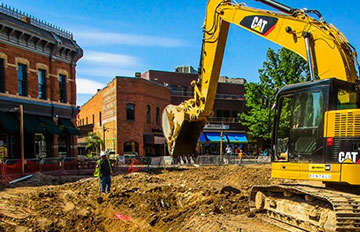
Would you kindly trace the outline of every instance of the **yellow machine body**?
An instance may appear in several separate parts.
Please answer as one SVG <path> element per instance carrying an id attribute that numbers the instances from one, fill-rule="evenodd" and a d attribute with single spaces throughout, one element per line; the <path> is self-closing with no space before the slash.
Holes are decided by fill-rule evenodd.
<path id="1" fill-rule="evenodd" d="M 273 162 L 272 165 L 272 178 L 286 179 L 307 180 L 319 181 L 330 182 L 342 182 L 347 183 L 353 185 L 360 185 L 360 175 L 354 175 L 354 173 L 360 173 L 360 165 L 348 164 L 321 164 L 299 163 Z"/>
<path id="2" fill-rule="evenodd" d="M 295 10 L 290 14 L 252 8 L 241 4 L 235 4 L 228 0 L 209 0 L 203 27 L 204 31 L 198 81 L 191 83 L 194 88 L 194 94 L 192 98 L 176 106 L 170 105 L 163 110 L 162 125 L 165 138 L 167 142 L 170 155 L 175 157 L 183 155 L 196 155 L 196 143 L 207 120 L 212 114 L 225 47 L 230 23 L 284 47 L 298 54 L 306 60 L 311 60 L 311 68 L 320 79 L 335 77 L 340 80 L 354 82 L 357 78 L 355 66 L 357 54 L 343 35 L 332 25 L 322 20 L 317 20 L 309 16 L 302 10 Z M 306 34 L 310 39 L 310 44 L 306 44 Z"/>

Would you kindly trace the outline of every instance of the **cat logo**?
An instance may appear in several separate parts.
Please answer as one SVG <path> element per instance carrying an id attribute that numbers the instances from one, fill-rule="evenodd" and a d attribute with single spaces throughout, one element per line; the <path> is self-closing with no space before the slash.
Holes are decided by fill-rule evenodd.
<path id="1" fill-rule="evenodd" d="M 358 154 L 358 152 L 346 152 L 340 151 L 338 155 L 338 159 L 339 163 L 356 163 Z"/>
<path id="2" fill-rule="evenodd" d="M 260 17 L 255 16 L 251 25 L 251 28 L 256 31 L 260 33 L 262 33 L 263 32 L 265 27 L 268 22 L 264 19 L 258 18 Z"/>
<path id="3" fill-rule="evenodd" d="M 278 20 L 278 18 L 266 16 L 256 15 L 252 15 L 254 16 L 248 16 L 244 17 L 240 23 L 240 25 L 251 30 L 256 32 L 264 36 L 267 36 L 270 32 L 274 30 L 275 27 Z"/>

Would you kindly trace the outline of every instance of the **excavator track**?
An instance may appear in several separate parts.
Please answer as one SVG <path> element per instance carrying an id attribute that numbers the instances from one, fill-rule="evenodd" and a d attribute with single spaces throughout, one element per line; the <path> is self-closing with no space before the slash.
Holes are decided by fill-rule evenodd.
<path id="1" fill-rule="evenodd" d="M 263 212 L 261 216 L 268 219 L 264 220 L 290 231 L 322 231 L 326 232 L 345 231 L 360 231 L 360 196 L 358 195 L 327 189 L 323 187 L 316 187 L 304 185 L 271 185 L 267 186 L 253 186 L 250 195 L 249 203 L 251 211 L 258 213 Z M 288 228 L 293 227 L 293 229 Z"/>

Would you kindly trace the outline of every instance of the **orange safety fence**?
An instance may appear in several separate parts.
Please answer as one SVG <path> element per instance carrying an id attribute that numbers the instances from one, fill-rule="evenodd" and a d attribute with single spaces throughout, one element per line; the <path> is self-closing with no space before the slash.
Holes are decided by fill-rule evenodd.
<path id="1" fill-rule="evenodd" d="M 59 158 L 27 159 L 24 160 L 24 172 L 22 175 L 22 167 L 20 159 L 9 159 L 4 161 L 4 162 L 0 160 L 0 182 L 8 182 L 26 175 L 32 174 L 38 172 L 51 175 L 92 175 L 95 168 L 96 159 L 86 160 L 80 160 L 71 157 L 63 159 Z M 115 164 L 113 167 L 114 171 L 118 170 Z"/>
<path id="2" fill-rule="evenodd" d="M 23 176 L 39 172 L 50 175 L 91 175 L 94 171 L 97 159 L 79 159 L 76 157 L 67 157 L 63 158 L 55 157 L 50 158 L 42 158 L 24 159 L 24 173 L 22 173 L 22 167 L 20 159 L 8 159 L 4 161 L 0 160 L 0 182 L 8 182 L 15 179 L 19 178 Z M 129 173 L 138 172 L 143 170 L 149 168 L 152 160 L 143 158 L 137 158 L 125 159 L 123 163 L 119 162 L 116 160 L 111 160 L 112 165 L 114 173 L 121 172 L 125 172 Z"/>
<path id="3" fill-rule="evenodd" d="M 25 160 L 25 166 L 24 164 L 25 173 L 32 173 L 39 172 L 40 170 L 40 162 L 37 160 Z"/>
<path id="4" fill-rule="evenodd" d="M 141 168 L 139 167 L 133 167 L 136 165 L 142 165 L 142 164 L 139 160 L 135 159 L 134 159 L 130 165 L 127 171 L 129 173 L 137 172 L 141 170 Z"/>
<path id="5" fill-rule="evenodd" d="M 56 171 L 60 170 L 60 168 L 59 163 L 51 163 L 47 164 L 41 164 L 40 167 L 41 172 Z"/>
<path id="6" fill-rule="evenodd" d="M 22 169 L 21 160 L 8 160 L 7 163 L 1 163 L 1 172 L 3 179 L 7 181 L 21 177 Z"/>
<path id="7" fill-rule="evenodd" d="M 78 167 L 78 160 L 72 159 L 74 160 L 68 160 L 70 161 L 65 160 L 63 163 L 64 170 L 76 170 Z"/>

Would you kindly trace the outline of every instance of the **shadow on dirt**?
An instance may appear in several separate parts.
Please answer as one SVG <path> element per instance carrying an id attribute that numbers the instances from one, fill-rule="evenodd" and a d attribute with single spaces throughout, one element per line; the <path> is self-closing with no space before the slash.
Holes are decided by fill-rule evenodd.
<path id="1" fill-rule="evenodd" d="M 142 172 L 150 174 L 161 174 L 165 172 L 171 172 L 175 171 L 177 172 L 182 171 L 186 171 L 190 169 L 186 167 L 165 167 L 167 168 L 159 167 L 120 167 L 120 168 L 118 167 L 117 173 L 120 174 L 126 174 L 136 172 Z"/>

